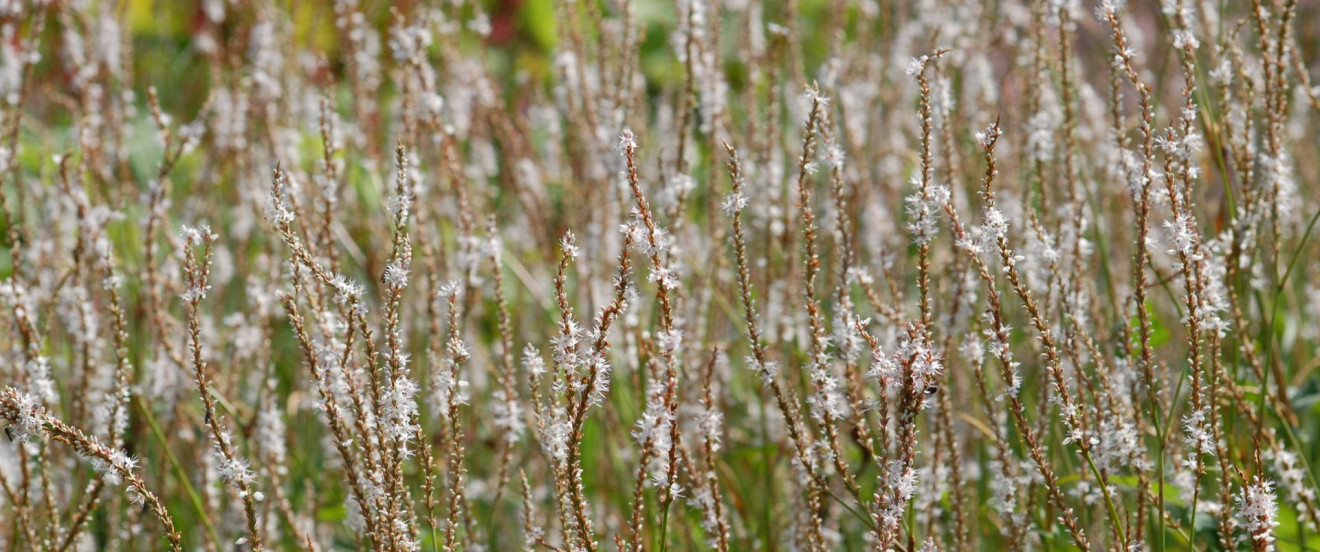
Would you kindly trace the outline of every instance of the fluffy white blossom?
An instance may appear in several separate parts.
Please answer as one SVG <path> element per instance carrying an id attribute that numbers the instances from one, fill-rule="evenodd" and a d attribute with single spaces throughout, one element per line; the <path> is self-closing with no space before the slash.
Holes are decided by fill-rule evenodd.
<path id="1" fill-rule="evenodd" d="M 123 484 L 123 474 L 132 472 L 137 467 L 137 461 L 122 451 L 116 450 L 109 452 L 108 458 L 94 457 L 88 460 L 92 467 L 102 478 L 108 484 L 116 486 Z"/>
<path id="2" fill-rule="evenodd" d="M 10 427 L 10 431 L 16 439 L 36 439 L 42 436 L 42 427 L 45 417 L 45 412 L 40 400 L 35 396 L 29 393 L 18 392 L 14 394 L 16 407 Z"/>
<path id="3" fill-rule="evenodd" d="M 1272 482 L 1257 476 L 1255 480 L 1244 487 L 1236 498 L 1236 509 L 1235 514 L 1240 524 L 1247 532 L 1253 542 L 1263 546 L 1265 550 L 1273 551 L 1275 538 L 1273 532 L 1278 525 L 1276 499 Z"/>
<path id="4" fill-rule="evenodd" d="M 396 289 L 401 289 L 407 285 L 409 274 L 409 270 L 401 261 L 396 261 L 389 264 L 385 269 L 382 277 L 385 284 L 391 288 Z"/>
<path id="5" fill-rule="evenodd" d="M 1177 29 L 1172 32 L 1173 36 L 1173 44 L 1175 48 L 1181 49 L 1188 48 L 1195 49 L 1200 46 L 1200 42 L 1192 31 L 1187 29 Z"/>
<path id="6" fill-rule="evenodd" d="M 731 217 L 735 214 L 743 210 L 748 205 L 748 199 L 742 192 L 731 192 L 726 196 L 721 205 L 724 214 Z"/>
<path id="7" fill-rule="evenodd" d="M 636 138 L 633 132 L 629 129 L 625 129 L 620 133 L 617 147 L 620 154 L 625 154 L 636 149 L 637 147 Z"/>
<path id="8" fill-rule="evenodd" d="M 916 78 L 924 70 L 929 56 L 923 55 L 911 60 L 905 70 L 905 75 L 909 78 Z"/>

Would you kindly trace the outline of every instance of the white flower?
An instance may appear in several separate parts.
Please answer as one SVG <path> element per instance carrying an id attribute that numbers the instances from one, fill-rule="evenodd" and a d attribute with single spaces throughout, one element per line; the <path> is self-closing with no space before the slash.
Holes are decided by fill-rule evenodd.
<path id="1" fill-rule="evenodd" d="M 255 476 L 244 459 L 236 458 L 226 458 L 218 449 L 213 449 L 214 459 L 221 478 L 236 486 L 251 485 L 255 480 Z"/>
<path id="2" fill-rule="evenodd" d="M 909 78 L 915 78 L 924 71 L 925 66 L 929 56 L 923 55 L 910 61 L 905 71 L 905 75 Z"/>
<path id="3" fill-rule="evenodd" d="M 342 305 L 352 302 L 356 303 L 361 297 L 363 293 L 363 286 L 342 275 L 336 275 L 331 284 L 336 293 L 335 300 L 336 303 Z"/>
<path id="4" fill-rule="evenodd" d="M 672 353 L 678 350 L 683 340 L 683 335 L 681 330 L 677 329 L 670 329 L 668 330 L 660 330 L 657 335 L 657 342 L 661 350 Z"/>
<path id="5" fill-rule="evenodd" d="M 723 417 L 721 413 L 713 407 L 702 412 L 696 421 L 697 426 L 703 436 L 709 438 L 713 449 L 718 451 L 721 446 Z"/>
<path id="6" fill-rule="evenodd" d="M 1173 45 L 1179 49 L 1189 48 L 1194 49 L 1198 48 L 1200 44 L 1193 32 L 1187 29 L 1177 29 L 1172 32 L 1173 36 Z"/>
<path id="7" fill-rule="evenodd" d="M 825 155 L 825 161 L 835 170 L 842 170 L 844 166 L 846 158 L 844 151 L 836 144 L 831 144 L 826 148 Z"/>
<path id="8" fill-rule="evenodd" d="M 1228 56 L 1222 56 L 1217 64 L 1209 73 L 1210 81 L 1215 84 L 1225 86 L 1231 83 L 1234 76 L 1231 58 Z"/>
<path id="9" fill-rule="evenodd" d="M 190 246 L 198 245 L 218 239 L 218 235 L 214 234 L 208 225 L 204 224 L 196 227 L 185 225 L 181 226 L 180 234 Z"/>
<path id="10" fill-rule="evenodd" d="M 39 399 L 32 394 L 15 391 L 14 396 L 16 405 L 16 411 L 11 419 L 12 423 L 9 427 L 15 438 L 20 440 L 35 439 L 41 436 L 42 425 L 45 417 L 44 410 Z M 12 387 L 6 391 L 14 391 Z"/>
<path id="11" fill-rule="evenodd" d="M 1273 528 L 1279 525 L 1277 518 L 1277 505 L 1272 482 L 1257 476 L 1255 481 L 1243 488 L 1237 499 L 1236 515 L 1242 525 L 1251 536 L 1252 540 L 1264 545 L 1266 550 L 1274 551 L 1274 541 Z"/>
<path id="12" fill-rule="evenodd" d="M 187 225 L 182 225 L 180 232 L 180 236 L 190 245 L 198 243 L 201 241 L 201 233 L 194 227 Z"/>
<path id="13" fill-rule="evenodd" d="M 1110 16 L 1116 14 L 1119 9 L 1126 3 L 1122 0 L 1101 0 L 1096 11 L 1098 17 L 1102 19 L 1106 19 Z"/>
<path id="14" fill-rule="evenodd" d="M 647 232 L 641 224 L 637 220 L 632 220 L 619 226 L 620 233 L 625 234 L 626 238 L 634 244 L 640 244 L 636 247 L 643 247 L 641 244 L 645 242 L 648 236 Z"/>
<path id="15" fill-rule="evenodd" d="M 408 219 L 412 203 L 411 195 L 405 192 L 403 195 L 396 195 L 389 198 L 386 206 L 389 212 L 401 222 L 407 221 Z"/>
<path id="16" fill-rule="evenodd" d="M 938 212 L 949 197 L 949 189 L 944 186 L 931 186 L 924 195 L 920 190 L 915 191 L 906 197 L 906 208 L 909 219 L 907 227 L 913 236 L 913 241 L 919 245 L 928 244 L 935 239 L 938 232 Z"/>
<path id="17" fill-rule="evenodd" d="M 535 347 L 531 344 L 527 344 L 523 353 L 523 367 L 533 379 L 542 376 L 546 372 L 544 361 Z"/>
<path id="18" fill-rule="evenodd" d="M 647 239 L 635 242 L 645 255 L 663 255 L 673 244 L 674 238 L 668 231 L 661 227 L 656 227 L 653 232 L 646 234 Z M 641 231 L 645 232 L 645 226 L 641 225 Z"/>
<path id="19" fill-rule="evenodd" d="M 566 461 L 567 457 L 569 445 L 569 439 L 571 430 L 570 423 L 566 420 L 562 420 L 552 424 L 547 425 L 541 436 L 542 446 L 546 453 L 560 462 Z"/>
<path id="20" fill-rule="evenodd" d="M 446 280 L 439 286 L 438 293 L 439 297 L 447 299 L 455 299 L 461 294 L 462 290 L 461 286 L 456 280 Z"/>
<path id="21" fill-rule="evenodd" d="M 997 123 L 992 123 L 985 128 L 984 130 L 975 132 L 974 136 L 978 143 L 984 148 L 988 148 L 997 141 L 1001 132 Z"/>
<path id="22" fill-rule="evenodd" d="M 381 399 L 383 414 L 381 422 L 382 430 L 387 434 L 405 445 L 410 441 L 418 428 L 412 421 L 417 418 L 418 406 L 414 398 L 418 385 L 408 377 L 400 377 L 395 379 L 393 385 L 383 390 Z"/>
<path id="23" fill-rule="evenodd" d="M 1191 450 L 1191 454 L 1196 455 L 1212 454 L 1213 450 L 1213 433 L 1206 428 L 1207 416 L 1209 411 L 1207 407 L 1203 407 L 1190 413 L 1183 418 L 1184 440 Z"/>
<path id="24" fill-rule="evenodd" d="M 90 462 L 94 470 L 101 474 L 103 480 L 108 484 L 117 486 L 122 483 L 122 474 L 131 472 L 136 467 L 137 461 L 123 452 L 118 450 L 109 452 L 109 459 L 93 458 Z"/>
<path id="25" fill-rule="evenodd" d="M 803 99 L 809 107 L 815 105 L 822 107 L 827 106 L 830 100 L 829 97 L 821 93 L 819 89 L 813 86 L 813 87 L 806 89 L 803 94 Z"/>
<path id="26" fill-rule="evenodd" d="M 756 369 L 758 372 L 763 384 L 771 384 L 777 376 L 779 369 L 778 364 L 773 361 L 768 361 L 763 364 L 759 363 L 753 356 L 748 356 L 745 360 L 746 365 L 750 368 Z"/>
<path id="27" fill-rule="evenodd" d="M 501 389 L 495 393 L 499 400 L 493 401 L 491 408 L 492 422 L 493 426 L 500 429 L 505 442 L 511 444 L 518 442 L 525 431 L 526 427 L 523 418 L 523 412 L 521 404 L 517 400 L 517 396 L 513 393 L 507 393 Z"/>
<path id="28" fill-rule="evenodd" d="M 399 261 L 395 261 L 387 266 L 383 275 L 383 279 L 386 285 L 392 288 L 398 289 L 406 286 L 409 274 L 409 270 Z"/>
<path id="29" fill-rule="evenodd" d="M 725 198 L 721 205 L 721 207 L 726 216 L 731 216 L 743 210 L 748 205 L 748 200 L 746 196 L 740 192 L 730 192 Z"/>
<path id="30" fill-rule="evenodd" d="M 1165 221 L 1164 225 L 1170 236 L 1170 240 L 1174 245 L 1174 249 L 1169 250 L 1169 254 L 1178 253 L 1189 256 L 1193 255 L 1195 251 L 1198 235 L 1193 223 L 1185 213 L 1181 213 L 1172 221 Z"/>
<path id="31" fill-rule="evenodd" d="M 212 286 L 207 285 L 205 286 L 190 286 L 178 295 L 183 301 L 191 303 L 200 301 L 206 297 L 207 292 Z"/>
<path id="32" fill-rule="evenodd" d="M 283 227 L 295 221 L 295 214 L 289 207 L 289 197 L 291 193 L 291 184 L 286 174 L 278 169 L 275 172 L 275 183 L 265 211 L 265 216 L 269 223 L 277 227 Z"/>
<path id="33" fill-rule="evenodd" d="M 988 207 L 985 211 L 984 216 L 985 220 L 984 227 L 987 234 L 997 240 L 1006 237 L 1009 226 L 1008 220 L 1002 212 L 996 208 L 992 207 Z"/>
<path id="34" fill-rule="evenodd" d="M 52 379 L 49 358 L 43 355 L 34 358 L 24 364 L 29 391 L 34 394 L 43 404 L 55 404 L 58 399 L 55 383 Z"/>
<path id="35" fill-rule="evenodd" d="M 666 266 L 662 266 L 652 271 L 649 276 L 649 281 L 657 284 L 662 288 L 666 290 L 676 289 L 679 285 L 680 279 L 677 273 L 672 269 Z"/>
<path id="36" fill-rule="evenodd" d="M 620 133 L 618 145 L 618 151 L 624 155 L 636 149 L 637 146 L 634 133 L 629 129 L 626 128 Z"/>
<path id="37" fill-rule="evenodd" d="M 582 251 L 575 245 L 575 238 L 573 232 L 566 232 L 560 241 L 561 248 L 566 256 L 570 259 L 577 259 Z"/>

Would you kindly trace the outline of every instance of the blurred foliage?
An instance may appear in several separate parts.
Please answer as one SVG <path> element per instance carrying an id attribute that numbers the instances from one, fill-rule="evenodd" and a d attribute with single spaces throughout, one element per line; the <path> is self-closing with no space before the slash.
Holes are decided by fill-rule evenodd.
<path id="1" fill-rule="evenodd" d="M 208 64 L 201 62 L 195 40 L 205 19 L 203 2 L 177 2 L 169 0 L 128 0 L 124 8 L 131 38 L 133 89 L 141 94 L 150 84 L 158 87 L 163 108 L 172 113 L 195 114 L 206 99 L 212 75 Z M 482 48 L 493 66 L 509 83 L 529 78 L 541 86 L 553 77 L 552 51 L 558 40 L 555 0 L 485 0 L 485 7 L 495 31 Z M 682 78 L 683 72 L 668 41 L 677 21 L 673 3 L 665 0 L 638 0 L 632 4 L 632 15 L 639 31 L 645 34 L 638 57 L 650 90 L 657 90 Z M 339 59 L 341 41 L 335 28 L 334 3 L 320 0 L 282 0 L 280 10 L 292 15 L 293 27 L 290 42 L 296 49 L 331 60 L 336 82 L 342 81 L 343 64 Z M 798 3 L 802 15 L 795 23 L 801 32 L 806 74 L 813 74 L 829 54 L 829 38 L 820 34 L 829 0 L 804 0 Z M 372 26 L 383 33 L 390 27 L 394 12 L 403 6 L 388 2 L 366 1 L 363 10 Z M 227 21 L 218 38 L 240 42 L 231 34 L 236 26 Z M 766 14 L 774 14 L 782 9 L 783 1 L 766 2 Z M 728 77 L 735 90 L 743 81 L 735 66 Z M 44 62 L 41 71 L 60 71 L 53 61 Z M 724 44 L 725 49 L 736 49 L 738 44 Z M 47 31 L 58 32 L 57 24 Z"/>

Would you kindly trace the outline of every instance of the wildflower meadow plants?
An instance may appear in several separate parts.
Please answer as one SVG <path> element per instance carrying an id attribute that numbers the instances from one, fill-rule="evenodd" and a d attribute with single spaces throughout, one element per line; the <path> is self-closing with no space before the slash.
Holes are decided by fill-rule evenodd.
<path id="1" fill-rule="evenodd" d="M 0 368 L 0 550 L 64 552 L 78 550 L 530 550 L 1225 551 L 1320 550 L 1320 249 L 1315 238 L 1320 200 L 1320 4 L 1295 0 L 922 0 L 699 0 L 206 2 L 0 0 Z"/>

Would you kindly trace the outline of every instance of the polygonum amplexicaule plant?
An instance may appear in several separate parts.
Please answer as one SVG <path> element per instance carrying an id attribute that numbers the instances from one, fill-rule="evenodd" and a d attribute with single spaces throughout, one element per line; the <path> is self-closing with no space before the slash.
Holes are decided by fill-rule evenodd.
<path id="1" fill-rule="evenodd" d="M 472 551 L 873 550 L 878 552 L 1038 550 L 1185 552 L 1320 550 L 1320 261 L 1320 193 L 1320 4 L 1295 0 L 922 0 L 726 0 L 203 2 L 0 0 L 0 396 L 0 551 Z"/>

